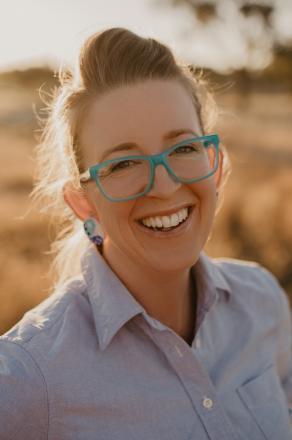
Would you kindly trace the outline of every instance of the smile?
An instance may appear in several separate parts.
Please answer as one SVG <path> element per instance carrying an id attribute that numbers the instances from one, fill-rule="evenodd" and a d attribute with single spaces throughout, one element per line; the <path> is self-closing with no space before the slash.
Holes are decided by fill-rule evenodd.
<path id="1" fill-rule="evenodd" d="M 167 229 L 171 227 L 175 227 L 176 226 L 185 220 L 188 216 L 188 208 L 184 208 L 169 216 L 164 216 L 148 217 L 144 219 L 141 220 L 142 222 L 146 227 L 162 229 Z"/>
<path id="2" fill-rule="evenodd" d="M 147 233 L 157 237 L 166 237 L 175 236 L 181 233 L 186 231 L 191 222 L 195 205 L 183 209 L 179 211 L 171 216 L 155 217 L 147 218 L 137 221 L 137 223 L 141 229 Z"/>

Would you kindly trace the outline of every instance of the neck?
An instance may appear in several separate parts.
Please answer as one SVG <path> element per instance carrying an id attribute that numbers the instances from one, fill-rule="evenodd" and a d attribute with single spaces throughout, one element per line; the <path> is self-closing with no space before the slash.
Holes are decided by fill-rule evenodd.
<path id="1" fill-rule="evenodd" d="M 156 319 L 173 330 L 190 345 L 194 335 L 196 311 L 196 289 L 191 274 L 190 269 L 182 270 L 175 272 L 160 272 L 151 268 L 147 268 L 131 261 L 124 255 L 119 255 L 117 251 L 113 252 L 105 247 L 103 250 L 103 256 L 107 263 L 117 275 L 132 295 L 142 306 L 150 316 Z M 135 268 L 129 271 L 129 267 Z"/>

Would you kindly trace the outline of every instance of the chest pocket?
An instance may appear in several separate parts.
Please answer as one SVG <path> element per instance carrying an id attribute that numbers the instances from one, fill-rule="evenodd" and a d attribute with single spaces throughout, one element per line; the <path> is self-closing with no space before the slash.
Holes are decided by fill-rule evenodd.
<path id="1" fill-rule="evenodd" d="M 257 440 L 292 440 L 292 425 L 290 425 L 288 404 L 277 373 L 276 368 L 273 364 L 260 375 L 252 379 L 239 387 L 237 392 L 252 417 L 253 427 L 250 425 L 250 439 Z M 255 423 L 258 428 L 258 435 L 255 436 Z"/>

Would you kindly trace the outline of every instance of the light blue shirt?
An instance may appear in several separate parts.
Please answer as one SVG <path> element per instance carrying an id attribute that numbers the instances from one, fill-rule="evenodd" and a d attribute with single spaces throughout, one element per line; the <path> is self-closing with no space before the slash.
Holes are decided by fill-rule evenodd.
<path id="1" fill-rule="evenodd" d="M 287 297 L 273 276 L 259 265 L 228 259 L 212 259 L 202 252 L 198 261 L 192 268 L 197 285 L 199 302 L 196 333 L 191 346 L 172 330 L 150 316 L 125 287 L 93 245 L 89 246 L 82 259 L 82 277 L 74 279 L 62 289 L 54 293 L 39 305 L 25 314 L 22 320 L 0 338 L 0 440 L 288 440 L 292 440 L 292 418 L 289 407 L 292 402 L 292 374 L 291 319 Z"/>

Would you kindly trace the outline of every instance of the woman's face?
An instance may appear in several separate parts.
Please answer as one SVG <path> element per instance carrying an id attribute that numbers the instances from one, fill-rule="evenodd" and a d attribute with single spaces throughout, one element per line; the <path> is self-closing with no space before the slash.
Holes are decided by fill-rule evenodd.
<path id="1" fill-rule="evenodd" d="M 87 195 L 99 221 L 104 235 L 104 255 L 115 253 L 145 267 L 149 266 L 156 270 L 172 271 L 190 267 L 196 262 L 209 234 L 213 220 L 216 206 L 216 175 L 197 183 L 187 184 L 174 182 L 163 166 L 157 166 L 153 188 L 145 196 L 125 202 L 113 202 L 105 198 L 99 191 L 94 181 L 87 183 Z M 159 153 L 182 140 L 202 134 L 198 116 L 191 99 L 183 86 L 177 81 L 152 80 L 134 85 L 122 87 L 105 94 L 97 99 L 91 106 L 83 123 L 80 137 L 86 168 L 105 160 L 132 154 L 150 155 Z M 191 213 L 183 228 L 173 231 L 172 235 L 161 232 L 159 236 L 137 221 L 145 218 L 175 213 L 185 206 L 192 206 Z M 123 143 L 134 143 L 138 145 L 133 149 L 107 154 L 112 147 Z"/>

